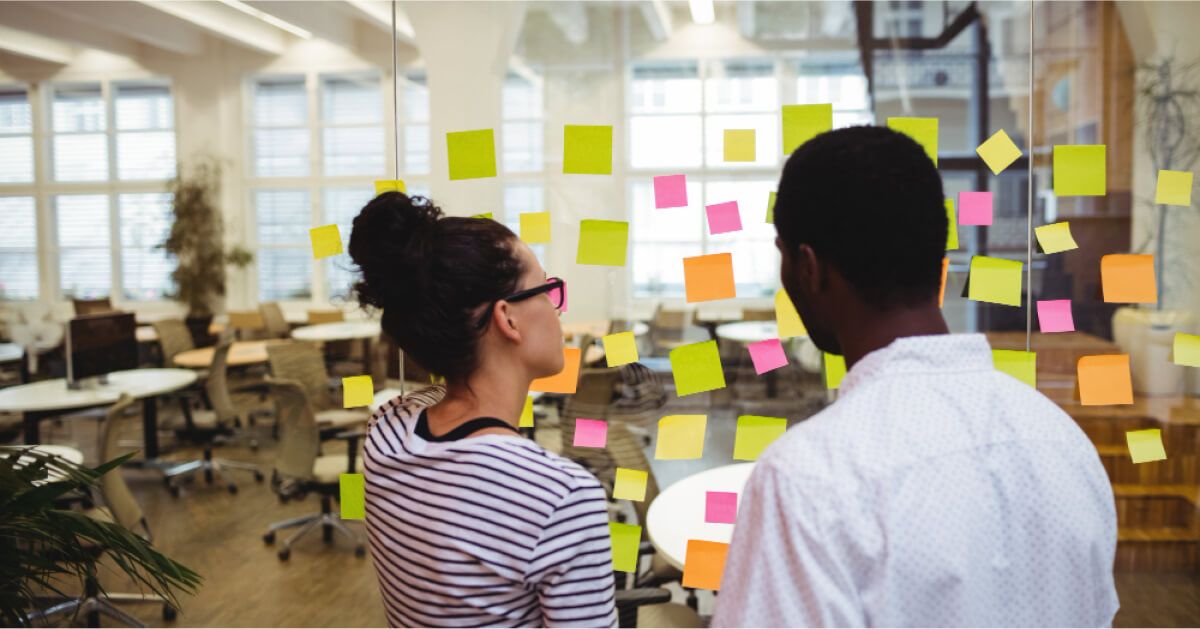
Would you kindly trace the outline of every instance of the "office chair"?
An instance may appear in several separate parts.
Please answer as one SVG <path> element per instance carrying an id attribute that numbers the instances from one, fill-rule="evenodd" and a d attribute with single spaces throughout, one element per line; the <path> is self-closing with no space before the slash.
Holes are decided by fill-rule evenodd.
<path id="1" fill-rule="evenodd" d="M 76 316 L 80 316 L 109 313 L 114 311 L 110 297 L 103 297 L 95 299 L 72 299 L 73 308 Z"/>
<path id="2" fill-rule="evenodd" d="M 262 335 L 266 328 L 263 316 L 258 310 L 231 310 L 227 313 L 227 331 L 232 332 L 239 340 L 250 340 Z"/>
<path id="3" fill-rule="evenodd" d="M 268 338 L 288 338 L 290 334 L 290 328 L 283 311 L 278 302 L 264 302 L 259 305 L 259 311 L 262 316 Z"/>
<path id="4" fill-rule="evenodd" d="M 305 389 L 315 414 L 316 421 L 324 436 L 353 427 L 364 425 L 371 414 L 366 408 L 344 409 L 339 396 L 334 396 L 331 389 L 331 382 L 321 349 L 315 344 L 297 341 L 269 344 L 267 348 L 271 373 L 276 379 L 293 380 L 301 384 Z"/>
<path id="5" fill-rule="evenodd" d="M 692 309 L 682 310 L 666 310 L 661 303 L 656 306 L 649 328 L 652 349 L 655 354 L 664 353 L 688 343 L 685 337 L 687 328 L 691 325 L 693 318 L 693 313 Z"/>

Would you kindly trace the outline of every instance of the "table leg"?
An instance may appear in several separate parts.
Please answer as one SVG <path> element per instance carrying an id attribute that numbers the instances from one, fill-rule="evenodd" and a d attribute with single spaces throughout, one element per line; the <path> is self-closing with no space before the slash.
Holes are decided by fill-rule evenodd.
<path id="1" fill-rule="evenodd" d="M 24 438 L 25 444 L 30 445 L 40 443 L 40 438 L 39 423 L 41 419 L 40 413 L 26 412 L 23 414 L 24 430 Z"/>
<path id="2" fill-rule="evenodd" d="M 777 374 L 776 370 L 773 370 L 766 373 L 766 394 L 768 398 L 776 398 L 777 394 Z"/>
<path id="3" fill-rule="evenodd" d="M 144 447 L 145 449 L 144 456 L 147 461 L 157 459 L 159 455 L 157 433 L 157 399 L 153 396 L 149 396 L 143 399 L 143 417 Z"/>
<path id="4" fill-rule="evenodd" d="M 368 375 L 372 373 L 371 348 L 371 337 L 362 338 L 362 350 L 363 374 Z M 379 386 L 382 386 L 386 383 L 379 383 Z"/>

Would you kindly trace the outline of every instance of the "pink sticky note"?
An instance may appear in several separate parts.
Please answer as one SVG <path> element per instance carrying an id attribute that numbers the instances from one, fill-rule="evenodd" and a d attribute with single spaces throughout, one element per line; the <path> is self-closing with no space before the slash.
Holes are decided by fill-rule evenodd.
<path id="1" fill-rule="evenodd" d="M 960 225 L 993 225 L 993 198 L 991 192 L 960 192 L 959 197 L 958 217 Z"/>
<path id="2" fill-rule="evenodd" d="M 747 344 L 756 373 L 760 375 L 786 365 L 787 357 L 782 346 L 780 339 L 768 339 L 768 340 Z"/>
<path id="3" fill-rule="evenodd" d="M 686 175 L 681 174 L 675 175 L 657 176 L 653 178 L 655 198 L 655 207 L 659 209 L 666 208 L 685 207 L 687 202 Z"/>
<path id="4" fill-rule="evenodd" d="M 607 428 L 607 422 L 602 420 L 577 418 L 573 445 L 577 447 L 591 447 L 602 448 L 606 446 Z"/>
<path id="5" fill-rule="evenodd" d="M 706 206 L 710 234 L 717 234 L 740 231 L 742 227 L 737 201 L 731 201 L 722 203 Z"/>
<path id="6" fill-rule="evenodd" d="M 734 524 L 736 519 L 738 494 L 733 492 L 725 492 L 707 491 L 706 496 L 705 523 L 725 523 Z"/>
<path id="7" fill-rule="evenodd" d="M 1063 300 L 1037 300 L 1037 310 L 1040 329 L 1042 333 L 1070 332 L 1075 330 L 1070 299 Z"/>

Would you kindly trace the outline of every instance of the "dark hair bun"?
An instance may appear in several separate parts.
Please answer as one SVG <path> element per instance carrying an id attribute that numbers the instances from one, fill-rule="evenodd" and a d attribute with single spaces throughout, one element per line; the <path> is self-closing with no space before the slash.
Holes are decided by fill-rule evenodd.
<path id="1" fill-rule="evenodd" d="M 368 203 L 354 220 L 349 245 L 349 255 L 361 271 L 362 279 L 354 284 L 353 289 L 361 305 L 382 308 L 390 301 L 389 292 L 403 288 L 421 290 L 429 277 L 429 265 L 434 255 L 433 245 L 437 223 L 443 216 L 441 209 L 426 198 L 420 196 L 410 197 L 403 193 L 391 191 L 381 194 Z"/>

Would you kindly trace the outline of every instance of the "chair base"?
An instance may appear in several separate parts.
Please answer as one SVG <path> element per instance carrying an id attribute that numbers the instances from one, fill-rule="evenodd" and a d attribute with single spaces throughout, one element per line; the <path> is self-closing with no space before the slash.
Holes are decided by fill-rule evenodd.
<path id="1" fill-rule="evenodd" d="M 340 533 L 354 544 L 354 552 L 357 557 L 365 557 L 365 543 L 362 535 L 346 526 L 338 515 L 332 512 L 330 496 L 322 496 L 322 511 L 273 523 L 268 526 L 268 530 L 263 537 L 264 542 L 269 545 L 274 544 L 276 540 L 276 532 L 285 529 L 300 528 L 284 540 L 276 555 L 282 561 L 287 561 L 290 557 L 291 547 L 296 541 L 320 528 L 324 542 L 328 544 L 332 544 L 334 532 Z"/>
<path id="2" fill-rule="evenodd" d="M 29 615 L 31 624 L 44 624 L 53 617 L 65 614 L 75 614 L 85 618 L 89 627 L 99 626 L 100 616 L 105 616 L 126 626 L 142 628 L 148 626 L 118 607 L 113 603 L 151 603 L 162 604 L 164 620 L 171 621 L 176 618 L 177 612 L 163 597 L 150 594 L 135 594 L 110 593 L 102 595 L 98 594 L 64 601 Z"/>
<path id="3" fill-rule="evenodd" d="M 198 472 L 203 472 L 207 484 L 213 484 L 216 477 L 224 478 L 224 470 L 236 470 L 250 472 L 257 482 L 262 482 L 265 477 L 257 465 L 243 462 L 213 457 L 211 449 L 206 448 L 204 452 L 204 458 L 173 465 L 164 469 L 164 482 L 173 496 L 178 496 L 180 491 L 179 485 L 173 480 L 180 477 L 191 477 Z M 237 485 L 232 482 L 227 482 L 226 487 L 230 493 L 237 493 Z"/>

